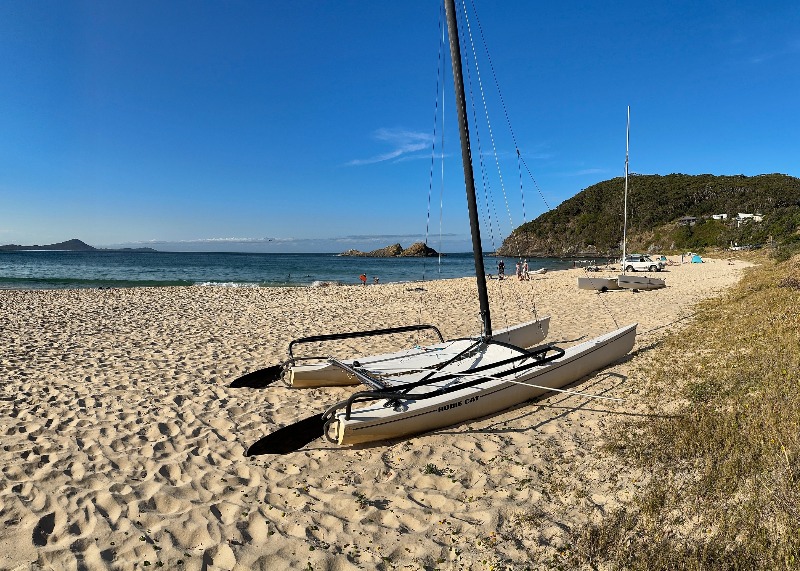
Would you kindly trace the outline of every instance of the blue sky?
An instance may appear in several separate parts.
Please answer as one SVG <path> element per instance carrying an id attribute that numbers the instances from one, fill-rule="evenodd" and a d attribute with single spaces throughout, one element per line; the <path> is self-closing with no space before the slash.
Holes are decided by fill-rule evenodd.
<path id="1" fill-rule="evenodd" d="M 444 184 L 437 164 L 430 184 L 439 41 L 439 8 L 436 1 L 383 2 L 351 1 L 275 2 L 3 0 L 0 13 L 0 243 L 45 244 L 77 237 L 95 246 L 143 245 L 172 250 L 285 251 L 339 251 L 349 248 L 373 249 L 399 241 L 405 247 L 425 234 L 429 186 L 431 191 L 430 244 L 446 251 L 469 250 L 468 228 L 449 68 L 443 102 L 444 134 Z M 484 243 L 497 246 L 511 229 L 595 183 L 624 173 L 626 106 L 631 105 L 631 172 L 739 174 L 786 173 L 797 177 L 800 152 L 800 10 L 796 2 L 716 1 L 558 3 L 534 1 L 474 2 L 492 62 L 479 61 L 495 142 L 481 134 L 481 152 L 493 167 L 492 146 L 497 149 L 509 206 L 505 206 L 499 182 L 492 183 L 494 219 L 484 222 Z M 514 148 L 492 76 L 497 78 L 516 142 L 537 186 L 523 169 L 524 215 Z"/>

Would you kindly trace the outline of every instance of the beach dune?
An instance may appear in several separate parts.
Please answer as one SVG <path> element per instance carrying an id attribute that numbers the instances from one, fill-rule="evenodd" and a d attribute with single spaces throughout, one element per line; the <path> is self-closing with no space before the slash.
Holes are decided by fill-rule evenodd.
<path id="1" fill-rule="evenodd" d="M 584 270 L 551 271 L 528 282 L 490 280 L 489 289 L 496 329 L 543 315 L 552 315 L 549 339 L 567 346 L 633 321 L 641 324 L 632 357 L 580 382 L 580 391 L 628 399 L 620 403 L 559 394 L 475 421 L 402 440 L 355 448 L 339 448 L 321 439 L 288 456 L 245 458 L 246 447 L 270 431 L 319 412 L 352 392 L 353 388 L 293 390 L 281 384 L 262 390 L 228 388 L 237 376 L 284 360 L 289 340 L 307 335 L 421 323 L 437 324 L 446 338 L 474 334 L 480 330 L 475 279 L 321 288 L 235 288 L 199 287 L 40 291 L 0 291 L 0 441 L 0 569 L 299 569 L 398 569 L 406 567 L 479 568 L 515 562 L 554 562 L 569 529 L 628 500 L 636 489 L 636 473 L 612 464 L 599 450 L 603 432 L 637 409 L 637 396 L 647 376 L 646 360 L 659 357 L 656 340 L 693 318 L 695 302 L 720 294 L 739 279 L 747 263 L 708 259 L 706 263 L 668 266 L 666 289 L 647 292 L 614 291 L 603 294 L 577 289 L 576 279 Z M 311 350 L 349 356 L 400 349 L 431 340 L 413 333 L 382 340 L 354 339 Z"/>

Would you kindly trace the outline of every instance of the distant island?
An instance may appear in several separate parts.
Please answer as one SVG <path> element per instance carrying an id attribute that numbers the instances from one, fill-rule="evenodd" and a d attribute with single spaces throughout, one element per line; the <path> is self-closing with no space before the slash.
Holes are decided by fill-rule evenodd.
<path id="1" fill-rule="evenodd" d="M 363 257 L 434 257 L 440 254 L 422 242 L 418 242 L 405 249 L 398 243 L 387 247 L 369 252 L 364 252 L 354 249 L 350 249 L 338 255 L 342 256 Z"/>
<path id="2" fill-rule="evenodd" d="M 116 249 L 96 248 L 85 243 L 78 239 L 72 239 L 67 241 L 54 244 L 26 246 L 11 244 L 0 246 L 0 251 L 40 251 L 44 250 L 55 251 L 81 251 L 85 252 L 90 251 L 115 252 L 157 252 L 157 250 L 150 248 L 124 248 Z"/>

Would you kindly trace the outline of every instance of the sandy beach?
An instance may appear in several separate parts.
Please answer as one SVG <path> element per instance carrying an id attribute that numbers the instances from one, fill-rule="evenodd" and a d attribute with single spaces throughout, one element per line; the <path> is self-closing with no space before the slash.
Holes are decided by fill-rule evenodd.
<path id="1" fill-rule="evenodd" d="M 550 314 L 550 340 L 566 347 L 628 323 L 639 322 L 637 342 L 631 357 L 576 384 L 582 392 L 627 399 L 621 403 L 557 394 L 490 417 L 403 440 L 342 449 L 320 439 L 295 454 L 245 458 L 246 446 L 273 430 L 319 412 L 356 389 L 352 388 L 293 390 L 281 384 L 261 390 L 228 388 L 237 376 L 285 360 L 288 342 L 300 336 L 421 323 L 437 324 L 446 338 L 476 334 L 480 329 L 474 278 L 421 283 L 309 288 L 231 288 L 199 287 L 53 291 L 0 291 L 0 435 L 0 569 L 428 569 L 552 568 L 570 529 L 627 501 L 637 490 L 639 475 L 602 452 L 603 434 L 631 415 L 648 414 L 638 398 L 647 382 L 648 360 L 669 358 L 659 353 L 658 339 L 693 319 L 696 302 L 721 294 L 741 277 L 746 262 L 710 259 L 706 263 L 667 266 L 665 289 L 646 292 L 614 291 L 603 294 L 577 289 L 575 278 L 586 275 L 582 269 L 551 272 L 521 283 L 514 278 L 488 282 L 495 328 Z M 407 347 L 422 340 L 410 335 L 378 342 L 355 338 L 327 350 L 346 357 Z"/>

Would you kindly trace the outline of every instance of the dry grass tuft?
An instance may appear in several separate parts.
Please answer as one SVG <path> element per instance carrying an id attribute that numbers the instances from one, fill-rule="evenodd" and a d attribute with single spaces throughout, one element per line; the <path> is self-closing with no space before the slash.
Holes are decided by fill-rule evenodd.
<path id="1" fill-rule="evenodd" d="M 800 569 L 800 287 L 800 255 L 778 264 L 764 259 L 724 298 L 703 303 L 695 324 L 668 339 L 664 346 L 670 358 L 661 360 L 650 377 L 656 408 L 670 402 L 681 402 L 680 410 L 665 417 L 632 423 L 616 433 L 608 448 L 623 462 L 639 466 L 650 474 L 649 482 L 633 504 L 573 533 L 570 567 L 637 569 Z"/>
<path id="2" fill-rule="evenodd" d="M 787 264 L 787 275 L 779 282 L 778 286 L 798 290 L 800 290 L 800 256 L 791 259 Z"/>

